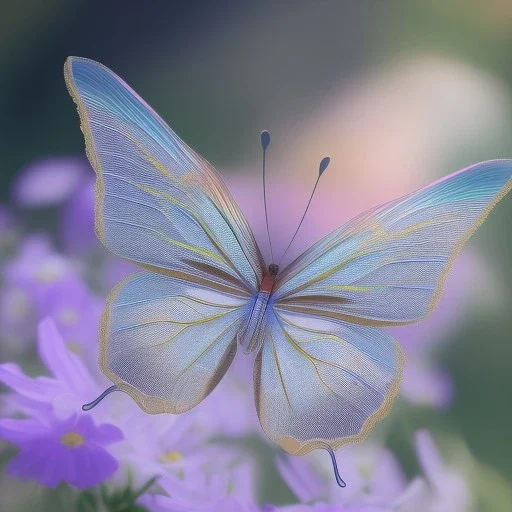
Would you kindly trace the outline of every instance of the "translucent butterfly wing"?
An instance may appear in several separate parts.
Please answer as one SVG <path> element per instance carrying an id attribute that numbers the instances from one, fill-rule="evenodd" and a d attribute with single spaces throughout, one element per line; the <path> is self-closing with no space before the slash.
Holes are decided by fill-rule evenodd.
<path id="1" fill-rule="evenodd" d="M 65 66 L 65 78 L 70 92 L 77 104 L 86 141 L 88 156 L 97 173 L 96 232 L 103 243 L 116 254 L 145 268 L 177 277 L 182 276 L 215 288 L 243 294 L 257 289 L 263 272 L 262 259 L 248 224 L 217 173 L 208 163 L 190 149 L 139 96 L 116 75 L 101 64 L 85 59 L 69 57 Z"/>
<path id="2" fill-rule="evenodd" d="M 490 210 L 511 188 L 512 160 L 483 162 L 458 172 L 419 191 L 363 214 L 318 242 L 282 272 L 276 284 L 266 341 L 255 366 L 256 403 L 261 424 L 268 436 L 290 453 L 303 454 L 326 443 L 336 449 L 343 443 L 362 439 L 387 412 L 399 388 L 404 360 L 398 344 L 378 326 L 407 324 L 423 318 L 435 307 L 445 278 L 456 255 Z"/>
<path id="3" fill-rule="evenodd" d="M 400 386 L 404 357 L 398 344 L 389 334 L 378 328 L 361 326 L 334 319 L 319 319 L 304 315 L 284 312 L 274 308 L 270 314 L 266 340 L 256 359 L 254 373 L 256 405 L 261 425 L 268 437 L 289 453 L 297 456 L 328 445 L 335 450 L 345 443 L 360 440 L 369 432 L 376 422 L 386 415 Z"/>
<path id="4" fill-rule="evenodd" d="M 129 277 L 112 290 L 108 298 L 100 329 L 100 341 L 101 345 L 100 368 L 120 388 L 131 395 L 144 410 L 151 413 L 181 413 L 195 406 L 210 393 L 224 375 L 236 353 L 237 345 L 236 334 L 246 317 L 248 304 L 246 300 L 235 295 L 211 290 L 192 282 L 151 272 L 141 272 Z"/>
<path id="5" fill-rule="evenodd" d="M 417 321 L 430 313 L 436 306 L 446 277 L 457 255 L 465 243 L 495 205 L 511 188 L 512 160 L 496 160 L 480 163 L 455 173 L 416 192 L 363 214 L 315 244 L 283 271 L 276 287 L 275 299 L 280 309 L 317 315 L 334 316 L 339 319 L 364 325 L 400 325 Z"/>
<path id="6" fill-rule="evenodd" d="M 115 288 L 108 298 L 100 330 L 101 355 L 100 362 L 103 371 L 122 389 L 132 395 L 142 408 L 149 412 L 183 412 L 200 402 L 224 375 L 236 351 L 235 335 L 245 315 L 249 297 L 257 290 L 263 271 L 262 258 L 246 221 L 216 172 L 178 138 L 153 110 L 117 76 L 101 64 L 73 57 L 68 59 L 65 66 L 66 83 L 79 109 L 89 159 L 97 174 L 96 230 L 99 238 L 116 254 L 141 266 L 145 271 L 130 277 Z"/>

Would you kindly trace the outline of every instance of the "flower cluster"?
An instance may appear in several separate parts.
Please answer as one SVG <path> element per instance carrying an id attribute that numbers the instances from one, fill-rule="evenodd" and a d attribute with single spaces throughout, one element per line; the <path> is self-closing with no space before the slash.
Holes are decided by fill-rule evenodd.
<path id="1" fill-rule="evenodd" d="M 181 416 L 146 416 L 127 395 L 117 393 L 87 413 L 80 408 L 112 384 L 97 370 L 97 330 L 104 295 L 110 285 L 130 271 L 129 265 L 107 256 L 94 240 L 91 170 L 79 157 L 37 161 L 20 174 L 13 189 L 14 206 L 20 210 L 15 217 L 7 207 L 0 206 L 1 275 L 0 316 L 2 359 L 0 381 L 6 389 L 1 397 L 0 437 L 8 474 L 16 479 L 35 482 L 58 493 L 64 488 L 73 488 L 76 505 L 87 499 L 113 510 L 265 512 L 333 512 L 469 510 L 472 497 L 466 478 L 445 464 L 431 435 L 424 430 L 410 436 L 418 466 L 417 476 L 406 475 L 399 460 L 386 446 L 386 432 L 361 445 L 347 447 L 340 451 L 341 471 L 349 486 L 343 490 L 336 486 L 326 453 L 315 453 L 301 458 L 284 455 L 262 435 L 253 404 L 250 359 L 239 357 L 226 377 L 202 404 Z M 401 335 L 411 362 L 403 389 L 403 401 L 435 408 L 448 407 L 455 390 L 448 375 L 426 362 L 431 345 L 450 324 L 460 309 L 456 305 L 476 261 L 470 257 L 457 267 L 438 315 L 420 327 L 410 326 Z M 36 207 L 58 211 L 58 221 L 53 230 L 26 232 L 24 220 Z M 245 208 L 252 202 L 241 190 L 235 190 Z"/>

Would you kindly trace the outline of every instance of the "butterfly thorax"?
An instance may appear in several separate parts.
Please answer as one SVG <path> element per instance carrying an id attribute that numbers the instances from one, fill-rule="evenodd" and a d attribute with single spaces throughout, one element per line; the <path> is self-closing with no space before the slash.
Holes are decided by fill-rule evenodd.
<path id="1" fill-rule="evenodd" d="M 258 351 L 261 347 L 263 342 L 266 323 L 266 316 L 269 303 L 277 274 L 279 269 L 277 265 L 273 264 L 269 266 L 269 272 L 265 273 L 258 292 L 252 302 L 252 307 L 248 322 L 239 334 L 238 339 L 241 346 L 244 347 L 244 352 L 248 354 L 254 351 Z"/>

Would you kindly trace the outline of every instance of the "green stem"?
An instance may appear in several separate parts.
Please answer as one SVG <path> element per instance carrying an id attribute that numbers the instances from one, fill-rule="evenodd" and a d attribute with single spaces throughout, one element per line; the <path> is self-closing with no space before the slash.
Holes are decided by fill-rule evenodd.
<path id="1" fill-rule="evenodd" d="M 134 493 L 133 498 L 133 502 L 134 502 L 142 495 L 151 488 L 153 484 L 157 481 L 159 477 L 158 476 L 154 476 L 143 485 L 139 490 Z"/>

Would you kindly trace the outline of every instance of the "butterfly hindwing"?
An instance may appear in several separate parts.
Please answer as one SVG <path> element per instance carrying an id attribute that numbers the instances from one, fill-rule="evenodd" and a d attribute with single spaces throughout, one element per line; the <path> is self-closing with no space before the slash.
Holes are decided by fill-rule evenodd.
<path id="1" fill-rule="evenodd" d="M 266 340 L 256 360 L 254 372 L 256 405 L 261 424 L 268 437 L 289 453 L 301 455 L 327 444 L 336 450 L 344 443 L 361 439 L 379 419 L 386 415 L 399 388 L 404 360 L 400 347 L 392 337 L 381 329 L 356 325 L 333 319 L 314 319 L 300 314 L 281 312 L 275 309 L 269 315 Z"/>
<path id="2" fill-rule="evenodd" d="M 222 292 L 206 290 L 203 286 L 169 276 L 144 271 L 130 276 L 114 288 L 108 298 L 100 329 L 100 342 L 101 346 L 100 365 L 103 372 L 119 387 L 131 395 L 144 410 L 151 413 L 167 412 L 177 414 L 192 408 L 208 395 L 226 372 L 236 352 L 237 346 L 236 335 L 247 315 L 247 300 Z"/>

